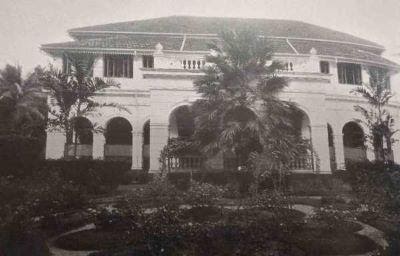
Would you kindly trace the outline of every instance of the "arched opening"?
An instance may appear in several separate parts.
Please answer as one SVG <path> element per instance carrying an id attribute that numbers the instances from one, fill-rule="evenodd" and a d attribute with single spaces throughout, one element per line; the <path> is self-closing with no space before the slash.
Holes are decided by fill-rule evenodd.
<path id="1" fill-rule="evenodd" d="M 93 149 L 93 126 L 91 122 L 87 118 L 83 117 L 77 117 L 72 120 L 72 134 L 68 136 L 66 145 L 65 150 L 65 156 L 68 158 L 91 158 Z"/>
<path id="2" fill-rule="evenodd" d="M 142 167 L 144 171 L 148 171 L 150 166 L 150 120 L 146 121 L 143 127 L 143 135 L 142 154 Z"/>
<path id="3" fill-rule="evenodd" d="M 124 118 L 120 117 L 116 117 L 109 120 L 109 121 L 106 127 L 105 136 L 106 142 L 104 150 L 104 157 L 106 160 L 127 161 L 132 161 L 132 127 L 129 121 Z"/>
<path id="4" fill-rule="evenodd" d="M 342 132 L 343 136 L 344 153 L 345 161 L 346 165 L 351 162 L 358 162 L 367 160 L 366 153 L 366 149 L 364 143 L 365 137 L 364 139 L 364 134 L 363 130 L 360 125 L 355 122 L 349 122 L 344 125 Z"/>
<path id="5" fill-rule="evenodd" d="M 197 150 L 190 147 L 191 143 L 191 137 L 194 133 L 195 126 L 194 121 L 194 117 L 191 109 L 188 105 L 184 105 L 178 107 L 172 111 L 169 117 L 169 132 L 168 145 L 171 150 L 168 150 L 169 154 L 166 160 L 166 165 L 169 171 L 182 171 L 197 170 L 201 168 L 203 163 L 203 159 Z M 176 148 L 175 145 L 180 145 Z M 180 150 L 173 150 L 178 149 Z"/>
<path id="6" fill-rule="evenodd" d="M 172 138 L 187 138 L 194 134 L 194 119 L 193 114 L 190 109 L 189 106 L 185 105 L 177 108 L 172 111 L 169 118 L 169 137 Z"/>
<path id="7" fill-rule="evenodd" d="M 329 151 L 330 159 L 330 167 L 332 172 L 337 170 L 336 155 L 335 151 L 334 138 L 333 130 L 330 124 L 329 123 L 327 124 L 328 138 Z"/>
<path id="8" fill-rule="evenodd" d="M 293 114 L 294 128 L 294 134 L 304 141 L 303 142 L 306 146 L 302 151 L 298 157 L 289 165 L 290 169 L 297 171 L 304 171 L 308 172 L 310 171 L 314 171 L 314 154 L 312 146 L 312 136 L 311 123 L 309 118 L 307 114 L 302 110 L 296 109 Z"/>

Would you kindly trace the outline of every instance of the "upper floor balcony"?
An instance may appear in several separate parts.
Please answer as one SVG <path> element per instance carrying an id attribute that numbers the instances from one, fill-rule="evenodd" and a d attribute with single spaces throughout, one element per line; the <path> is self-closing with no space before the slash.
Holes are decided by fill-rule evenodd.
<path id="1" fill-rule="evenodd" d="M 167 81 L 174 81 L 173 84 L 178 84 L 183 81 L 187 83 L 196 79 L 204 74 L 203 69 L 208 65 L 205 54 L 183 52 L 177 53 L 163 52 L 162 47 L 159 43 L 154 51 L 147 54 L 97 54 L 98 58 L 94 68 L 93 75 L 97 77 L 110 78 L 114 80 L 120 84 L 121 89 L 149 90 L 153 80 L 160 80 Z M 395 73 L 396 71 L 387 67 L 360 62 L 354 60 L 350 60 L 318 55 L 315 49 L 311 49 L 310 54 L 307 55 L 303 54 L 292 55 L 276 54 L 273 58 L 283 64 L 283 69 L 279 71 L 279 75 L 287 77 L 290 82 L 290 86 L 300 90 L 323 91 L 330 91 L 334 94 L 348 94 L 353 88 L 351 87 L 370 82 L 367 70 L 371 67 L 382 71 L 382 73 L 389 72 L 390 75 Z M 70 65 L 65 58 L 63 64 L 66 71 L 70 70 Z M 386 85 L 390 88 L 390 80 Z"/>

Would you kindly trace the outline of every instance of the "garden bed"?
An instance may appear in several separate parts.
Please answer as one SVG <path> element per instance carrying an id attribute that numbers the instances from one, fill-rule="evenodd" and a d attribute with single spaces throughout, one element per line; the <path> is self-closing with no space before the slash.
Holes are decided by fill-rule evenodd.
<path id="1" fill-rule="evenodd" d="M 150 221 L 154 226 L 156 235 L 151 238 L 147 237 L 139 227 L 136 232 L 132 229 L 113 228 L 86 230 L 62 236 L 55 241 L 55 246 L 68 250 L 105 251 L 93 255 L 132 255 L 132 251 L 139 252 L 146 256 L 148 248 L 165 248 L 169 252 L 164 255 L 170 255 L 177 252 L 181 253 L 190 250 L 196 255 L 214 255 L 221 252 L 231 255 L 237 253 L 241 255 L 253 255 L 258 250 L 283 253 L 278 255 L 336 255 L 361 254 L 376 249 L 376 245 L 370 240 L 354 233 L 362 228 L 359 224 L 343 221 L 335 231 L 322 226 L 318 227 L 311 222 L 294 232 L 291 239 L 279 224 L 274 222 L 274 216 L 273 209 L 254 208 L 250 209 L 230 209 L 214 207 L 195 207 L 180 210 L 177 214 L 179 221 L 179 225 L 165 226 L 163 230 L 157 230 L 158 224 Z M 292 220 L 288 223 L 299 223 L 304 218 L 304 214 L 294 210 L 286 209 L 274 209 Z M 290 226 L 294 229 L 299 226 Z"/>
<path id="2" fill-rule="evenodd" d="M 377 248 L 376 244 L 369 239 L 363 236 L 349 232 L 338 232 L 334 230 L 327 231 L 329 230 L 310 228 L 305 228 L 298 234 L 298 238 L 295 243 L 298 247 L 308 255 L 357 255 L 362 254 L 373 251 Z"/>

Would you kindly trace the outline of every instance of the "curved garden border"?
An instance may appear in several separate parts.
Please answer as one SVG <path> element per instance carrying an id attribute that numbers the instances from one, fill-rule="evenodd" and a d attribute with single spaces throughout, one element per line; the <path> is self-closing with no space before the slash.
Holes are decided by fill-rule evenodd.
<path id="1" fill-rule="evenodd" d="M 54 241 L 59 238 L 63 236 L 82 231 L 86 230 L 95 229 L 96 227 L 94 223 L 91 223 L 86 225 L 79 228 L 74 229 L 49 239 L 48 243 L 50 251 L 54 256 L 87 256 L 88 254 L 97 251 L 73 251 L 61 249 L 54 246 Z M 362 226 L 363 228 L 355 233 L 366 237 L 370 239 L 383 248 L 387 248 L 388 244 L 384 237 L 384 233 L 381 231 L 367 224 L 358 221 L 354 221 Z M 315 207 L 308 205 L 298 204 L 294 204 L 292 209 L 304 213 L 306 217 L 311 215 L 314 213 Z M 226 209 L 231 209 L 239 206 L 235 205 L 224 205 L 223 207 Z M 157 208 L 147 208 L 144 212 L 149 213 L 154 212 Z M 187 205 L 181 205 L 180 208 L 185 209 L 190 209 L 191 206 Z M 362 256 L 369 255 L 369 253 L 358 255 L 351 255 L 354 256 Z M 244 208 L 242 205 L 240 208 Z"/>

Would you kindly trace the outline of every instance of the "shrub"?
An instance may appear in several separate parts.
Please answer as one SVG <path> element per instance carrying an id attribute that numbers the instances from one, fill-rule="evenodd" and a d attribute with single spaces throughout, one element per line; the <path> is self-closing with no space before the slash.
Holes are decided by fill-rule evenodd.
<path id="1" fill-rule="evenodd" d="M 333 194 L 343 193 L 345 194 L 351 192 L 351 186 L 335 175 L 329 175 L 307 174 L 292 174 L 288 176 L 288 182 L 287 180 L 288 187 L 287 189 L 289 193 L 294 195 L 315 196 L 329 196 Z"/>
<path id="2" fill-rule="evenodd" d="M 151 181 L 140 188 L 135 190 L 131 197 L 139 203 L 151 207 L 174 206 L 178 206 L 182 203 L 183 199 L 183 195 L 182 191 L 180 191 L 170 182 L 164 177 L 158 176 L 154 176 Z"/>
<path id="3" fill-rule="evenodd" d="M 40 140 L 36 138 L 31 137 L 27 137 L 19 135 L 0 135 L 0 157 L 1 167 L 0 176 L 10 175 L 11 174 L 15 175 L 20 171 L 30 171 L 32 167 L 32 163 L 38 161 L 40 157 L 42 150 L 42 146 Z"/>
<path id="4" fill-rule="evenodd" d="M 184 172 L 168 173 L 167 177 L 169 181 L 173 184 L 178 188 L 182 190 L 187 190 L 190 186 L 191 176 L 194 181 L 216 185 L 223 186 L 230 184 L 234 184 L 238 186 L 238 190 L 242 196 L 248 194 L 250 185 L 251 185 L 254 179 L 250 172 L 228 171 L 199 171 L 197 172 L 193 172 L 192 174 L 188 172 Z"/>
<path id="5" fill-rule="evenodd" d="M 314 214 L 311 218 L 312 221 L 314 221 L 316 226 L 321 229 L 327 230 L 328 233 L 333 231 L 337 232 L 341 232 L 341 231 L 345 233 L 351 231 L 354 233 L 362 228 L 360 225 L 352 222 L 351 221 L 356 219 L 356 215 L 354 211 L 348 210 L 339 210 L 332 206 L 330 207 L 324 207 L 316 208 Z"/>
<path id="6" fill-rule="evenodd" d="M 209 206 L 215 205 L 222 197 L 225 191 L 224 191 L 223 187 L 217 186 L 207 183 L 201 183 L 194 181 L 193 181 L 190 188 L 186 193 L 185 200 L 186 202 L 194 207 L 198 207 Z"/>
<path id="7" fill-rule="evenodd" d="M 367 205 L 370 210 L 384 212 L 389 214 L 398 212 L 400 208 L 400 190 L 398 189 L 400 186 L 400 166 L 393 164 L 386 164 L 382 162 L 373 162 L 375 163 L 366 162 L 364 163 L 354 163 L 348 167 L 348 171 L 349 175 L 348 178 L 361 203 Z"/>
<path id="8" fill-rule="evenodd" d="M 143 221 L 144 213 L 144 209 L 135 200 L 129 199 L 125 199 L 112 205 L 103 206 L 93 209 L 94 208 L 87 209 L 91 214 L 95 224 L 96 224 L 96 228 L 104 230 L 111 230 L 115 231 L 122 230 L 137 230 L 140 225 L 139 223 Z"/>

